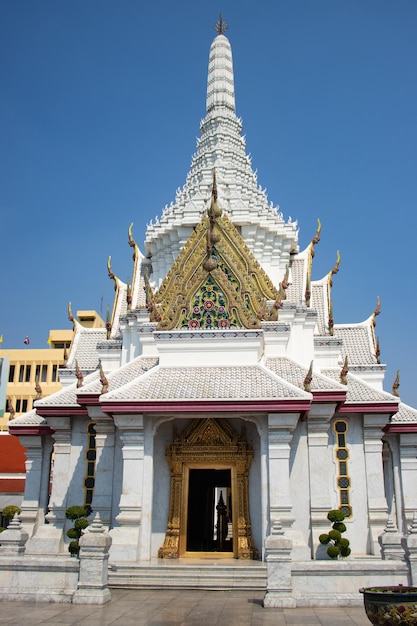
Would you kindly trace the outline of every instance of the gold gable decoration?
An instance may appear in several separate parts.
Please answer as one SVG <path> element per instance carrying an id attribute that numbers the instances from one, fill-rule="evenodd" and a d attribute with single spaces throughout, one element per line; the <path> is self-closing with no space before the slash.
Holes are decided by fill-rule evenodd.
<path id="1" fill-rule="evenodd" d="M 212 202 L 208 212 L 197 226 L 171 268 L 158 291 L 152 295 L 151 320 L 158 322 L 158 330 L 187 329 L 259 328 L 262 320 L 277 319 L 277 310 L 284 295 L 277 290 L 246 245 L 237 229 L 217 205 L 217 193 L 214 186 Z"/>

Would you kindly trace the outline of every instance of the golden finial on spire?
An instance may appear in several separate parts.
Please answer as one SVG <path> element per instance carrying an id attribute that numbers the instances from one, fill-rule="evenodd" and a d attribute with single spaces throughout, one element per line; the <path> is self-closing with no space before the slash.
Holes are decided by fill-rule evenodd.
<path id="1" fill-rule="evenodd" d="M 305 378 L 303 382 L 304 390 L 307 392 L 311 392 L 311 384 L 313 376 L 313 361 L 311 361 L 309 369 Z"/>
<path id="2" fill-rule="evenodd" d="M 228 28 L 229 28 L 227 23 L 224 21 L 223 20 L 222 15 L 220 12 L 219 21 L 215 24 L 214 28 L 218 33 L 220 35 L 225 33 Z"/>
<path id="3" fill-rule="evenodd" d="M 399 394 L 398 389 L 400 385 L 400 372 L 401 371 L 397 370 L 396 375 L 396 377 L 392 386 L 392 392 L 394 396 L 399 397 Z"/>
<path id="4" fill-rule="evenodd" d="M 340 380 L 342 384 L 347 385 L 347 375 L 349 371 L 348 364 L 348 358 L 346 354 L 343 367 L 340 373 Z"/>

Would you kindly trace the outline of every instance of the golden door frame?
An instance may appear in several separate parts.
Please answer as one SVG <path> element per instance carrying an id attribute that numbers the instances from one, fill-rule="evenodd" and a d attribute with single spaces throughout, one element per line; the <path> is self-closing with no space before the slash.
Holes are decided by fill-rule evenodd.
<path id="1" fill-rule="evenodd" d="M 223 419 L 206 418 L 202 419 L 195 418 L 179 436 L 174 428 L 173 443 L 167 446 L 166 456 L 170 471 L 170 496 L 167 529 L 163 546 L 158 551 L 158 558 L 176 559 L 181 556 L 205 558 L 203 556 L 230 557 L 231 552 L 186 552 L 186 537 L 188 502 L 188 481 L 190 469 L 231 469 L 233 524 L 233 557 L 241 559 L 259 559 L 252 535 L 249 508 L 249 470 L 253 457 L 253 447 L 246 442 L 245 432 L 240 435 Z"/>

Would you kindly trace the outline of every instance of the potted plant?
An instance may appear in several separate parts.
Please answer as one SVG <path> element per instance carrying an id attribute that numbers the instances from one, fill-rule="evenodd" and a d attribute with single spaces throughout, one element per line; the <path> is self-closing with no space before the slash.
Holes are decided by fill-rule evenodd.
<path id="1" fill-rule="evenodd" d="M 391 626 L 411 626 L 417 624 L 417 587 L 408 587 L 400 584 L 396 586 L 386 586 L 362 588 L 358 591 L 364 595 L 364 605 L 367 616 L 371 623 L 375 625 Z"/>

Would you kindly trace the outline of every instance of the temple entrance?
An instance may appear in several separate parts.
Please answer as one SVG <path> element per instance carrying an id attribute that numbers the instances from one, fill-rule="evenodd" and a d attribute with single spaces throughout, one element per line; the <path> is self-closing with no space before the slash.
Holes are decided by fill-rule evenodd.
<path id="1" fill-rule="evenodd" d="M 220 552 L 233 553 L 233 529 L 231 469 L 190 469 L 188 480 L 187 530 L 186 541 L 186 552 Z"/>
<path id="2" fill-rule="evenodd" d="M 252 447 L 247 443 L 244 430 L 239 436 L 225 419 L 195 418 L 179 436 L 174 429 L 173 443 L 167 446 L 166 455 L 171 475 L 169 512 L 165 540 L 158 552 L 159 558 L 200 557 L 231 557 L 243 559 L 258 559 L 258 552 L 253 542 L 249 511 L 249 470 L 253 456 Z"/>

